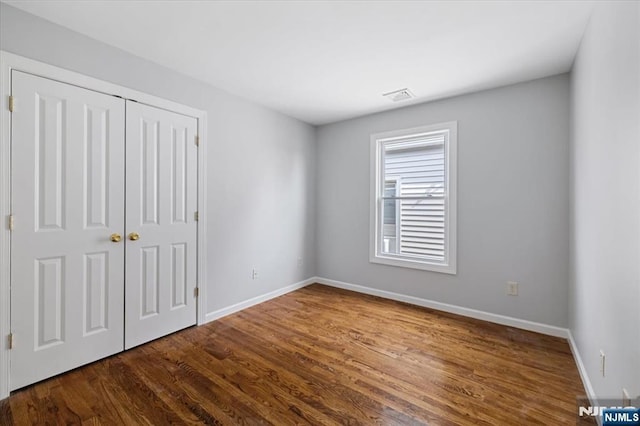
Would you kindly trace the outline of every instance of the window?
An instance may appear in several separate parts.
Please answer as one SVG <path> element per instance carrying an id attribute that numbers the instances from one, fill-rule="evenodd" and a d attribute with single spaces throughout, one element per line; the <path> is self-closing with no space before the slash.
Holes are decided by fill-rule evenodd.
<path id="1" fill-rule="evenodd" d="M 456 274 L 456 178 L 457 122 L 450 122 L 441 124 L 371 135 L 371 189 L 371 225 L 370 262 Z"/>

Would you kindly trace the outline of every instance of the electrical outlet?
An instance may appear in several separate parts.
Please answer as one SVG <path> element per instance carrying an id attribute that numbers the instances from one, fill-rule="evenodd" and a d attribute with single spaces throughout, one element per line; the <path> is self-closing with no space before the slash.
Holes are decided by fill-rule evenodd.
<path id="1" fill-rule="evenodd" d="M 630 407 L 631 405 L 631 399 L 628 392 L 624 387 L 622 390 L 622 406 L 625 407 Z"/>
<path id="2" fill-rule="evenodd" d="M 252 271 L 252 275 L 251 276 L 253 280 L 259 279 L 258 278 L 258 271 L 255 267 Z"/>
<path id="3" fill-rule="evenodd" d="M 600 370 L 602 377 L 605 377 L 605 355 L 603 351 L 604 350 L 600 350 Z"/>
<path id="4" fill-rule="evenodd" d="M 297 260 L 297 265 L 300 270 L 302 268 L 304 264 L 302 256 L 301 258 L 300 256 Z"/>
<path id="5" fill-rule="evenodd" d="M 518 294 L 518 282 L 512 281 L 508 281 L 507 284 L 507 295 L 513 296 L 517 296 Z"/>

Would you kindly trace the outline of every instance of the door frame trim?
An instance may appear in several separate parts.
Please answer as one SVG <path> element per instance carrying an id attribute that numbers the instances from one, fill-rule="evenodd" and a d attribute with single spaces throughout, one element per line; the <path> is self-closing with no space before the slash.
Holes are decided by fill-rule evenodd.
<path id="1" fill-rule="evenodd" d="M 206 179 L 207 173 L 207 112 L 128 88 L 0 50 L 0 123 L 2 131 L 0 135 L 0 220 L 2 224 L 0 228 L 0 400 L 10 395 L 10 352 L 8 336 L 10 332 L 10 303 L 11 233 L 8 226 L 8 218 L 11 212 L 11 113 L 8 107 L 9 97 L 11 93 L 11 71 L 15 69 L 24 72 L 106 94 L 117 96 L 196 118 L 199 138 L 198 155 L 198 210 L 199 216 L 197 226 L 198 249 L 197 266 L 197 285 L 199 289 L 197 304 L 197 325 L 206 323 L 207 279 L 206 209 L 207 203 Z M 20 109 L 20 100 L 16 99 L 15 107 Z"/>

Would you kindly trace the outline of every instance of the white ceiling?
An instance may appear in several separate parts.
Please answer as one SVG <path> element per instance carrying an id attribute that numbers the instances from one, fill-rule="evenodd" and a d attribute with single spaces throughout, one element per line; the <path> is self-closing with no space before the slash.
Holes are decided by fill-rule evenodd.
<path id="1" fill-rule="evenodd" d="M 11 5 L 96 39 L 312 124 L 323 124 L 373 112 L 566 72 L 570 68 L 594 3 L 579 1 L 244 1 L 62 1 L 5 1 Z M 381 94 L 407 87 L 417 96 L 415 100 L 393 103 Z"/>

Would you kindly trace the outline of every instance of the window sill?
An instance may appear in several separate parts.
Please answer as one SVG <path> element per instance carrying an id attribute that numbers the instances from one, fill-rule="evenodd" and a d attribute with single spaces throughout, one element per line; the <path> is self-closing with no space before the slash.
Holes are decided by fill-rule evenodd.
<path id="1" fill-rule="evenodd" d="M 393 266 L 413 269 L 417 269 L 434 272 L 450 274 L 454 275 L 457 273 L 455 264 L 430 263 L 427 261 L 417 261 L 406 259 L 392 257 L 388 257 L 377 255 L 370 256 L 370 263 L 375 263 Z"/>

